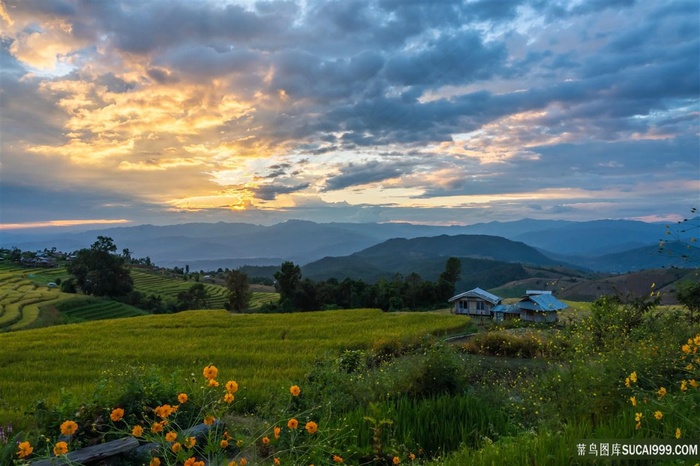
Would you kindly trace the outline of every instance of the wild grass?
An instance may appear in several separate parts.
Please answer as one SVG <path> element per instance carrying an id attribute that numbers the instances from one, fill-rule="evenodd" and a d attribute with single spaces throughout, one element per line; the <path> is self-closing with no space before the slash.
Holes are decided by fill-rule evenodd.
<path id="1" fill-rule="evenodd" d="M 180 371 L 185 379 L 208 363 L 216 363 L 220 370 L 233 375 L 242 387 L 241 394 L 257 401 L 263 400 L 270 390 L 277 390 L 301 379 L 306 369 L 316 358 L 348 348 L 368 348 L 377 340 L 412 342 L 427 334 L 440 334 L 462 330 L 466 322 L 463 317 L 416 313 L 383 313 L 377 310 L 349 310 L 274 315 L 248 314 L 233 315 L 223 311 L 191 311 L 168 315 L 158 315 L 66 325 L 0 334 L 0 425 L 12 422 L 17 426 L 28 426 L 32 421 L 25 415 L 39 399 L 57 403 L 63 388 L 79 396 L 92 393 L 99 378 L 112 377 L 128 367 L 157 367 L 167 371 Z"/>

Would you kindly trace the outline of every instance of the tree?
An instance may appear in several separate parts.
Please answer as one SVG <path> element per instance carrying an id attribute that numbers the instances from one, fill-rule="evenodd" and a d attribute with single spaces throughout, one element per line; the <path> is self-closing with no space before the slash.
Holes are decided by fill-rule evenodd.
<path id="1" fill-rule="evenodd" d="M 289 302 L 293 302 L 294 296 L 302 277 L 301 270 L 299 266 L 290 261 L 284 261 L 277 272 L 275 272 L 274 277 L 277 281 L 277 287 L 280 294 L 280 303 Z"/>
<path id="2" fill-rule="evenodd" d="M 229 272 L 226 278 L 226 285 L 228 292 L 227 302 L 225 304 L 225 308 L 231 312 L 241 312 L 248 308 L 252 295 L 248 281 L 248 276 L 243 272 L 238 270 L 234 270 Z"/>
<path id="3" fill-rule="evenodd" d="M 203 283 L 195 283 L 186 291 L 179 292 L 177 296 L 177 309 L 180 310 L 199 309 L 206 308 L 208 304 L 208 294 Z"/>
<path id="4" fill-rule="evenodd" d="M 98 236 L 97 240 L 90 248 L 77 251 L 75 258 L 67 268 L 68 272 L 75 277 L 75 282 L 85 293 L 90 295 L 115 297 L 125 295 L 133 290 L 133 281 L 128 270 L 124 265 L 124 258 L 115 254 L 117 248 L 110 237 Z"/>
<path id="5" fill-rule="evenodd" d="M 451 257 L 446 261 L 445 270 L 439 275 L 437 286 L 438 298 L 444 302 L 454 295 L 456 283 L 459 281 L 461 274 L 461 261 L 457 258 Z"/>
<path id="6" fill-rule="evenodd" d="M 689 311 L 689 320 L 692 324 L 697 317 L 696 313 L 700 312 L 700 282 L 696 281 L 689 281 L 680 283 L 675 292 L 678 302 L 686 306 Z"/>

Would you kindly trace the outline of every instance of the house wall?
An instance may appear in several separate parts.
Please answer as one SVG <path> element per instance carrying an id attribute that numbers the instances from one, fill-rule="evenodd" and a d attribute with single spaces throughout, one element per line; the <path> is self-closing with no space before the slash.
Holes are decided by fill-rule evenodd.
<path id="1" fill-rule="evenodd" d="M 477 315 L 486 316 L 490 316 L 493 305 L 489 302 L 483 300 L 472 298 L 464 298 L 466 299 L 461 299 L 455 302 L 454 313 L 459 314 Z M 478 303 L 483 303 L 483 309 L 478 309 Z"/>
<path id="2" fill-rule="evenodd" d="M 542 312 L 533 311 L 529 310 L 522 310 L 520 315 L 521 321 L 538 322 L 549 323 L 553 322 L 557 322 L 558 318 L 556 311 Z"/>

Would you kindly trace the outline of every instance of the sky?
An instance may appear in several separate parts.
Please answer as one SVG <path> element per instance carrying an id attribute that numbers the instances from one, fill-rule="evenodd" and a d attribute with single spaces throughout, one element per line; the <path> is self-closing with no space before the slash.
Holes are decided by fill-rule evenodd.
<path id="1" fill-rule="evenodd" d="M 577 220 L 619 218 L 649 221 L 681 219 L 700 203 L 700 4 L 697 0 L 649 1 L 619 0 L 375 0 L 228 1 L 224 0 L 0 0 L 0 230 L 221 221 L 272 224 L 295 218 L 323 222 L 407 222 L 427 224 L 466 224 L 527 218 Z"/>

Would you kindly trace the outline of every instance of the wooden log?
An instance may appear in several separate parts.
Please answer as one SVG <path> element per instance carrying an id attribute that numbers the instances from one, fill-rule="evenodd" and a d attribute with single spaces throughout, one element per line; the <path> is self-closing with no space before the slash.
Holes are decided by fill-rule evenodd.
<path id="1" fill-rule="evenodd" d="M 69 452 L 66 456 L 71 462 L 76 463 L 83 464 L 95 461 L 133 450 L 137 448 L 140 442 L 135 438 L 130 436 L 128 437 L 84 448 L 73 452 Z M 56 457 L 33 462 L 32 461 L 31 466 L 57 466 L 69 464 L 63 457 Z"/>

